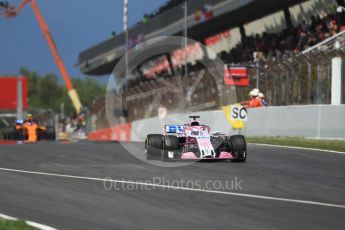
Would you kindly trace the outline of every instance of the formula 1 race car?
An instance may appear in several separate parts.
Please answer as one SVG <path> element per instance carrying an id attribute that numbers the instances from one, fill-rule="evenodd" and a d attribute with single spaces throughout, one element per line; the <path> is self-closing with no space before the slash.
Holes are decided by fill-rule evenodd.
<path id="1" fill-rule="evenodd" d="M 28 132 L 26 127 L 25 129 L 25 124 L 26 122 L 22 120 L 16 120 L 16 124 L 14 127 L 10 127 L 6 129 L 3 133 L 3 138 L 4 140 L 8 140 L 25 141 L 29 139 L 28 136 Z M 40 126 L 38 122 L 34 120 L 34 121 L 31 122 L 31 124 L 35 124 L 35 134 L 37 141 L 50 140 L 55 140 L 56 135 L 55 132 L 55 128 L 50 126 L 45 127 L 41 126 Z"/>
<path id="2" fill-rule="evenodd" d="M 145 152 L 147 160 L 160 159 L 164 161 L 179 159 L 182 160 L 210 160 L 214 159 L 225 160 L 230 160 L 234 162 L 245 162 L 247 155 L 246 141 L 243 135 L 239 135 L 227 136 L 218 132 L 212 133 L 210 131 L 210 127 L 205 125 L 200 125 L 196 119 L 201 117 L 197 116 L 189 116 L 193 119 L 190 124 L 182 125 L 164 125 L 165 134 L 148 134 L 145 143 Z M 169 134 L 176 134 L 174 135 L 167 135 Z"/>

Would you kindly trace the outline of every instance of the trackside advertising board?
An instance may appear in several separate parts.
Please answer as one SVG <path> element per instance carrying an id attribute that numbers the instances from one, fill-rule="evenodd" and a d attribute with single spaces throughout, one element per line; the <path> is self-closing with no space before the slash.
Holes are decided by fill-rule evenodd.
<path id="1" fill-rule="evenodd" d="M 22 81 L 22 94 L 23 108 L 24 110 L 28 108 L 28 80 L 26 77 L 10 76 L 0 76 L 0 110 L 16 110 L 17 108 L 17 85 L 18 81 Z"/>
<path id="2" fill-rule="evenodd" d="M 225 64 L 224 71 L 224 81 L 226 85 L 241 86 L 249 86 L 249 76 L 248 69 L 244 67 L 230 67 L 230 68 L 226 65 Z"/>

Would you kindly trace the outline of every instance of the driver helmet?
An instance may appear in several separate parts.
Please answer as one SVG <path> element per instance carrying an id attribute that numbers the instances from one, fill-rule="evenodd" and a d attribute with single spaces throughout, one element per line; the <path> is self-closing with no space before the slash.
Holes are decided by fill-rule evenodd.
<path id="1" fill-rule="evenodd" d="M 192 135 L 199 135 L 199 130 L 197 129 L 193 129 L 192 131 Z"/>
<path id="2" fill-rule="evenodd" d="M 199 126 L 199 122 L 197 121 L 192 121 L 191 124 L 191 126 Z"/>
<path id="3" fill-rule="evenodd" d="M 33 119 L 32 114 L 28 113 L 26 117 L 25 123 L 26 122 L 31 123 L 32 121 L 32 117 Z"/>

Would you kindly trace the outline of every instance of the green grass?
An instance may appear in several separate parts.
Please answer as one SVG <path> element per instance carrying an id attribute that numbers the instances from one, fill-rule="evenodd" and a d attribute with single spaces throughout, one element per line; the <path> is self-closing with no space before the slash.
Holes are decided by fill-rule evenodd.
<path id="1" fill-rule="evenodd" d="M 343 140 L 324 140 L 308 139 L 302 138 L 282 137 L 250 137 L 246 138 L 249 143 L 253 143 L 268 144 L 275 145 L 292 146 L 299 147 L 312 148 L 330 150 L 345 152 L 345 141 Z"/>
<path id="2" fill-rule="evenodd" d="M 26 224 L 25 221 L 21 220 L 17 220 L 15 221 L 11 220 L 7 220 L 0 218 L 0 230 L 37 230 L 37 229 Z"/>

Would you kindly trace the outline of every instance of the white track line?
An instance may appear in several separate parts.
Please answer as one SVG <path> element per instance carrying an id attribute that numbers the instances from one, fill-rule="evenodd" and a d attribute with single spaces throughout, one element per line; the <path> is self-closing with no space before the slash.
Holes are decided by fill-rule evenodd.
<path id="1" fill-rule="evenodd" d="M 323 152 L 334 153 L 341 154 L 345 154 L 345 152 L 330 150 L 321 149 L 311 148 L 302 147 L 292 146 L 277 145 L 269 144 L 253 143 L 249 143 L 249 144 L 265 146 L 271 147 L 284 148 L 296 149 L 305 150 L 316 151 Z"/>
<path id="2" fill-rule="evenodd" d="M 8 220 L 14 220 L 12 221 L 19 220 L 17 218 L 6 215 L 0 213 L 0 218 Z"/>
<path id="3" fill-rule="evenodd" d="M 45 225 L 35 222 L 32 221 L 24 220 L 26 224 L 32 227 L 36 228 L 40 230 L 58 230 L 55 228 L 53 228 L 49 226 Z M 20 220 L 17 218 L 6 215 L 0 213 L 0 218 L 8 220 L 15 221 Z"/>
<path id="4" fill-rule="evenodd" d="M 67 178 L 87 180 L 96 181 L 108 182 L 112 182 L 124 184 L 128 184 L 148 186 L 175 190 L 179 190 L 199 192 L 227 195 L 234 196 L 246 197 L 260 199 L 280 201 L 294 203 L 306 204 L 322 206 L 337 208 L 344 208 L 345 210 L 345 205 L 319 202 L 304 200 L 292 199 L 276 197 L 265 196 L 252 194 L 238 193 L 223 191 L 211 190 L 191 188 L 186 187 L 170 186 L 158 184 L 149 183 L 132 181 L 120 180 L 108 179 L 78 176 L 62 174 L 50 173 L 31 171 L 13 169 L 5 168 L 0 168 L 0 171 L 15 172 L 29 174 L 49 176 Z"/>
<path id="5" fill-rule="evenodd" d="M 27 223 L 28 225 L 41 230 L 58 230 L 55 228 L 53 228 L 49 226 L 45 225 L 35 222 L 30 221 L 26 221 L 26 225 Z"/>

